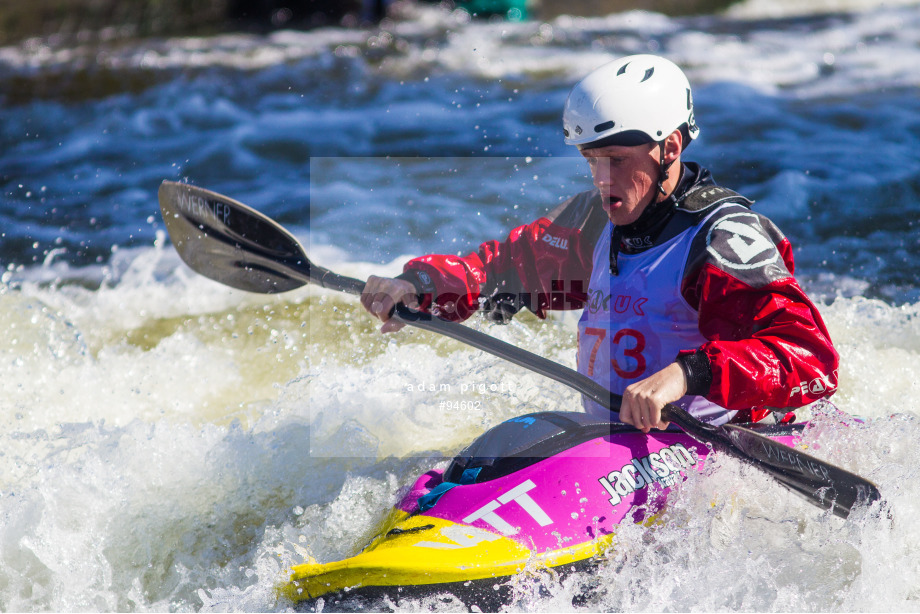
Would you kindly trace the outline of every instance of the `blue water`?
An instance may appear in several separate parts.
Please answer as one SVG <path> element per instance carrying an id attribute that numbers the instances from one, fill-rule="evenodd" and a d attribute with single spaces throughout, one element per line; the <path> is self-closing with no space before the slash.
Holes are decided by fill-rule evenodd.
<path id="1" fill-rule="evenodd" d="M 150 81 L 142 91 L 74 101 L 53 95 L 3 106 L 0 133 L 0 220 L 4 234 L 0 257 L 6 265 L 39 264 L 55 249 L 56 258 L 77 266 L 107 261 L 113 247 L 150 245 L 160 224 L 154 196 L 160 179 L 189 180 L 257 206 L 284 223 L 306 228 L 311 217 L 311 157 L 554 157 L 578 155 L 560 141 L 559 110 L 574 79 L 572 74 L 529 74 L 513 70 L 497 78 L 405 62 L 408 75 L 396 76 L 365 56 L 337 57 L 334 52 L 254 69 L 250 65 L 151 69 L 141 65 L 108 70 L 116 78 Z M 898 302 L 918 300 L 917 279 L 920 154 L 914 144 L 920 134 L 920 101 L 914 85 L 882 73 L 868 93 L 863 82 L 849 92 L 838 92 L 839 80 L 854 80 L 865 68 L 856 50 L 850 67 L 841 58 L 818 66 L 810 80 L 791 86 L 774 82 L 769 90 L 730 80 L 732 58 L 717 51 L 710 71 L 723 71 L 696 81 L 695 98 L 703 136 L 686 155 L 710 167 L 719 181 L 754 198 L 794 241 L 804 276 L 825 272 L 866 281 L 869 294 Z M 369 243 L 365 228 L 335 228 L 335 242 L 362 259 L 384 260 L 387 254 L 419 253 L 437 248 L 425 239 L 445 223 L 439 208 L 420 206 L 411 211 L 417 231 L 411 240 L 394 231 Z M 489 186 L 496 198 L 469 203 L 485 219 L 500 219 L 505 227 L 531 219 L 560 198 L 585 187 L 552 173 L 539 177 L 540 193 L 517 194 L 513 187 Z M 826 19 L 736 26 L 743 44 L 757 48 L 756 35 L 767 31 L 787 45 L 808 28 L 829 27 Z M 400 205 L 392 195 L 363 180 L 356 187 L 368 193 L 351 211 L 359 220 L 380 211 L 399 216 Z M 610 57 L 633 51 L 612 38 L 609 44 L 563 39 L 569 53 L 587 44 Z M 466 246 L 503 229 L 460 225 L 452 233 Z M 436 186 L 437 195 L 462 197 L 477 179 L 466 176 Z M 697 24 L 673 21 L 678 33 Z M 710 28 L 730 29 L 733 22 L 717 21 Z M 508 203 L 518 204 L 518 215 L 507 215 Z M 391 51 L 385 60 L 398 64 L 403 59 Z M 904 19 L 917 19 L 914 9 L 903 9 Z M 498 49 L 493 62 L 514 49 Z"/>
<path id="2" fill-rule="evenodd" d="M 271 589 L 308 556 L 327 562 L 357 552 L 398 495 L 420 471 L 456 452 L 485 427 L 528 411 L 577 408 L 577 394 L 448 341 L 406 333 L 383 339 L 353 299 L 305 290 L 271 298 L 227 290 L 184 268 L 168 242 L 155 195 L 162 179 L 190 181 L 256 207 L 294 231 L 318 263 L 354 276 L 397 272 L 405 258 L 430 252 L 464 253 L 590 186 L 585 163 L 561 141 L 560 111 L 570 85 L 600 63 L 631 52 L 654 51 L 681 63 L 692 81 L 701 135 L 686 156 L 711 168 L 718 181 L 754 199 L 793 241 L 798 277 L 820 305 L 842 359 L 837 405 L 867 419 L 869 427 L 840 430 L 819 423 L 808 443 L 825 458 L 873 479 L 890 500 L 895 520 L 840 524 L 727 460 L 685 488 L 663 528 L 652 536 L 637 526 L 596 574 L 581 574 L 540 594 L 526 578 L 517 579 L 517 610 L 567 610 L 576 596 L 591 610 L 919 610 L 914 555 L 920 541 L 915 519 L 920 370 L 920 6 L 850 1 L 831 14 L 805 10 L 802 2 L 764 4 L 751 0 L 727 14 L 680 18 L 638 12 L 540 22 L 478 23 L 431 6 L 378 28 L 92 44 L 36 40 L 0 52 L 0 455 L 0 610 L 285 610 Z M 508 328 L 475 327 L 572 366 L 575 331 L 566 317 L 542 325 L 526 316 Z M 454 610 L 453 601 L 403 602 L 401 609 Z M 444 401 L 478 401 L 484 411 L 453 413 Z M 468 393 L 499 381 L 501 393 Z M 417 391 L 448 384 L 448 394 Z"/>

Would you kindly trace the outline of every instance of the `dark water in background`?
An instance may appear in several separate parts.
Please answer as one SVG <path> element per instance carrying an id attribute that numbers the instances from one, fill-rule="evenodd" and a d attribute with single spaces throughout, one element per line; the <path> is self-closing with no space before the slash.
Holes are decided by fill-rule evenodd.
<path id="1" fill-rule="evenodd" d="M 0 52 L 0 411 L 0 610 L 275 610 L 288 608 L 271 591 L 290 565 L 311 556 L 326 562 L 355 552 L 412 476 L 499 420 L 530 411 L 577 407 L 575 394 L 448 342 L 410 336 L 383 340 L 351 299 L 305 292 L 270 299 L 228 291 L 187 271 L 167 244 L 155 194 L 162 179 L 185 179 L 261 209 L 303 237 L 316 261 L 352 276 L 395 272 L 406 256 L 433 251 L 463 251 L 534 217 L 589 184 L 585 164 L 561 142 L 560 111 L 570 85 L 593 68 L 621 54 L 659 52 L 684 65 L 693 84 L 702 135 L 686 155 L 711 167 L 718 181 L 751 197 L 792 239 L 802 284 L 819 299 L 842 359 L 840 406 L 872 421 L 872 430 L 818 428 L 808 441 L 826 457 L 877 481 L 895 509 L 895 523 L 836 524 L 727 463 L 687 487 L 652 549 L 641 534 L 597 572 L 552 587 L 550 598 L 521 584 L 518 610 L 557 610 L 586 594 L 587 610 L 740 609 L 783 611 L 918 609 L 914 557 L 920 536 L 915 524 L 920 340 L 920 7 L 859 5 L 831 14 L 803 14 L 800 3 L 778 4 L 778 18 L 751 2 L 730 15 L 686 18 L 637 13 L 536 23 L 477 23 L 433 9 L 375 31 L 338 30 L 59 46 L 36 41 Z M 571 321 L 539 326 L 529 320 L 489 332 L 567 364 L 574 360 Z M 469 400 L 458 385 L 506 382 L 512 394 L 478 396 L 488 411 L 472 416 L 443 411 L 438 395 L 407 394 L 405 384 L 454 384 L 449 400 Z M 449 602 L 402 603 L 403 609 L 457 609 Z M 744 504 L 718 502 L 728 492 Z"/>
<path id="2" fill-rule="evenodd" d="M 670 19 L 637 13 L 625 18 L 469 26 L 449 22 L 402 24 L 378 35 L 341 31 L 278 35 L 268 38 L 226 37 L 181 44 L 165 41 L 102 49 L 7 49 L 12 61 L 0 64 L 4 104 L 0 109 L 0 223 L 3 229 L 0 258 L 5 265 L 34 265 L 50 254 L 77 267 L 107 261 L 113 247 L 150 245 L 159 223 L 154 195 L 159 180 L 184 178 L 256 205 L 285 223 L 305 227 L 310 205 L 309 158 L 354 156 L 517 157 L 574 156 L 559 138 L 559 111 L 572 81 L 604 59 L 652 47 L 685 64 L 693 81 L 702 137 L 686 155 L 711 167 L 718 181 L 754 197 L 796 243 L 802 274 L 827 272 L 869 283 L 866 293 L 898 302 L 919 300 L 916 284 L 920 251 L 920 154 L 915 146 L 920 133 L 920 99 L 917 95 L 916 9 L 904 8 L 877 15 L 849 14 L 754 22 L 714 18 Z M 336 242 L 360 259 L 377 260 L 433 248 L 424 239 L 444 223 L 440 215 L 419 207 L 414 213 L 418 231 L 406 246 L 406 237 L 336 229 Z M 512 224 L 530 220 L 549 205 L 583 186 L 561 186 L 554 175 L 539 178 L 545 193 L 524 200 L 496 185 L 493 203 L 468 203 L 488 219 L 504 217 L 510 201 L 520 205 Z M 385 190 L 352 207 L 357 219 L 368 209 L 400 209 Z M 461 194 L 475 178 L 460 177 L 440 191 Z M 469 246 L 488 235 L 472 227 L 458 237 Z M 108 95 L 81 99 L 81 91 L 108 91 Z M 16 93 L 30 90 L 45 94 L 27 99 Z"/>

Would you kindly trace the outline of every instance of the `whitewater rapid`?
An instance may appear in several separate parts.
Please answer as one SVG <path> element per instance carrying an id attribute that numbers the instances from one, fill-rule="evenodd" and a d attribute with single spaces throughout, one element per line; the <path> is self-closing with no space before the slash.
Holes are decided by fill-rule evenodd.
<path id="1" fill-rule="evenodd" d="M 336 29 L 99 44 L 36 40 L 0 50 L 0 93 L 0 586 L 0 609 L 8 611 L 284 611 L 293 607 L 273 593 L 290 566 L 311 558 L 329 562 L 356 553 L 414 477 L 446 460 L 489 426 L 531 411 L 578 409 L 578 395 L 563 386 L 447 339 L 409 330 L 383 337 L 353 298 L 307 287 L 278 297 L 246 294 L 203 279 L 183 265 L 167 239 L 155 198 L 160 180 L 189 180 L 263 210 L 296 233 L 316 263 L 354 277 L 398 273 L 406 258 L 435 251 L 459 254 L 540 214 L 585 186 L 587 169 L 561 142 L 558 113 L 570 84 L 605 60 L 638 50 L 665 54 L 685 67 L 694 85 L 702 134 L 692 156 L 712 167 L 719 181 L 752 197 L 794 242 L 798 278 L 818 303 L 841 357 L 836 406 L 863 421 L 840 426 L 835 415 L 819 415 L 804 438 L 810 452 L 876 482 L 887 501 L 884 513 L 859 512 L 848 522 L 829 516 L 731 459 L 718 459 L 680 487 L 658 527 L 623 527 L 618 544 L 595 572 L 560 577 L 538 570 L 515 578 L 512 611 L 918 611 L 917 441 L 920 436 L 920 239 L 920 130 L 920 8 L 914 3 L 837 3 L 815 7 L 750 1 L 722 15 L 676 18 L 640 12 L 524 23 L 483 23 L 432 8 L 372 31 Z M 577 314 L 555 315 L 545 322 L 524 314 L 500 328 L 474 318 L 468 325 L 572 367 Z M 453 597 L 434 596 L 415 601 L 338 604 L 345 608 L 457 611 Z"/>

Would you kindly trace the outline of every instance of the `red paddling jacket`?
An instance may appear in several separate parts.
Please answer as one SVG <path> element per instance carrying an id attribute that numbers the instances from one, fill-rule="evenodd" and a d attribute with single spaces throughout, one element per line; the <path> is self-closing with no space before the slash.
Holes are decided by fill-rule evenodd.
<path id="1" fill-rule="evenodd" d="M 837 387 L 838 356 L 818 310 L 793 277 L 794 265 L 790 242 L 768 218 L 750 211 L 751 201 L 714 183 L 708 171 L 693 163 L 685 163 L 678 186 L 668 198 L 647 208 L 635 223 L 620 227 L 610 224 L 596 189 L 578 194 L 535 222 L 515 228 L 504 241 L 488 241 L 468 256 L 430 255 L 410 260 L 399 277 L 414 283 L 426 309 L 448 320 L 462 320 L 484 308 L 494 320 L 506 320 L 524 306 L 543 319 L 547 310 L 585 309 L 579 332 L 579 369 L 619 394 L 630 382 L 647 377 L 676 358 L 688 375 L 688 394 L 726 411 L 719 415 L 703 412 L 702 419 L 756 421 L 775 411 L 802 406 L 831 395 Z M 666 327 L 650 315 L 646 324 L 642 317 L 670 294 L 677 296 L 688 315 L 691 334 L 679 323 Z M 615 322 L 603 335 L 588 316 L 602 307 L 614 319 L 627 312 L 632 317 L 625 337 Z M 601 369 L 585 360 L 601 339 L 605 344 Z M 681 244 L 680 260 L 657 260 L 651 256 Z M 657 261 L 646 271 L 630 270 L 629 261 Z M 618 295 L 617 288 L 628 281 L 629 291 Z M 662 340 L 646 346 L 646 334 Z M 648 286 L 636 292 L 636 278 Z M 678 354 L 660 355 L 676 346 Z"/>

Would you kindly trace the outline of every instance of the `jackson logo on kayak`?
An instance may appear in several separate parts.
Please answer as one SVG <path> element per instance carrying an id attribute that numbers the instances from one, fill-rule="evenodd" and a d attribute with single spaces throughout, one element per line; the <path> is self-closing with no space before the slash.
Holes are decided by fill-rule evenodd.
<path id="1" fill-rule="evenodd" d="M 633 458 L 630 462 L 602 477 L 597 480 L 610 495 L 610 503 L 616 507 L 624 497 L 657 482 L 664 487 L 669 487 L 677 483 L 682 470 L 697 464 L 698 460 L 696 455 L 681 444 L 675 444 L 639 458 Z"/>
<path id="2" fill-rule="evenodd" d="M 221 202 L 208 200 L 199 196 L 195 196 L 180 190 L 177 200 L 180 210 L 198 220 L 204 220 L 209 219 L 214 220 L 225 225 L 229 223 L 231 208 L 227 205 Z"/>

